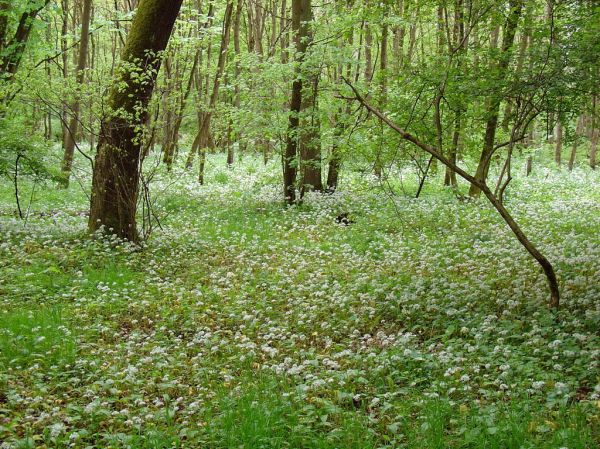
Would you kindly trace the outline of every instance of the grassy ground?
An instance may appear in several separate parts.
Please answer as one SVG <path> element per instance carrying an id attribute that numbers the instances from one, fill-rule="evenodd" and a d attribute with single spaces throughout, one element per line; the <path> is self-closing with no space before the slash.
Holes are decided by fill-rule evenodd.
<path id="1" fill-rule="evenodd" d="M 3 181 L 0 191 L 0 448 L 382 448 L 595 448 L 600 442 L 600 175 L 581 168 L 571 174 L 538 169 L 533 177 L 513 180 L 506 202 L 524 228 L 557 268 L 564 303 L 558 317 L 548 312 L 546 282 L 536 265 L 485 203 L 460 203 L 434 179 L 419 200 L 388 192 L 414 191 L 414 181 L 408 173 L 383 190 L 373 181 L 346 174 L 343 191 L 329 196 L 310 196 L 302 207 L 282 208 L 277 166 L 249 160 L 229 171 L 218 157 L 211 160 L 207 186 L 198 187 L 192 174 L 160 175 L 154 184 L 160 225 L 142 251 L 112 240 L 91 240 L 85 234 L 87 198 L 76 183 L 67 191 L 37 185 L 25 224 L 15 219 L 12 183 Z M 335 223 L 335 216 L 348 211 L 355 222 L 346 228 Z M 22 183 L 22 200 L 26 211 L 33 185 Z"/>

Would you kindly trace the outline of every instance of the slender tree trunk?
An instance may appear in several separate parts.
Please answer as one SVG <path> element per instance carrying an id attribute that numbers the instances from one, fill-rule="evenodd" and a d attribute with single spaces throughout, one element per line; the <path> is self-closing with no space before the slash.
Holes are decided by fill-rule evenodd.
<path id="1" fill-rule="evenodd" d="M 571 151 L 568 164 L 568 170 L 571 171 L 573 170 L 576 158 L 577 151 L 580 137 L 583 132 L 584 124 L 584 115 L 578 117 L 575 130 Z"/>
<path id="2" fill-rule="evenodd" d="M 590 166 L 592 169 L 596 169 L 597 159 L 597 146 L 600 134 L 600 129 L 596 128 L 593 128 L 592 131 L 591 143 L 590 148 L 590 156 L 589 160 Z"/>
<path id="3" fill-rule="evenodd" d="M 295 78 L 293 82 L 290 103 L 289 123 L 287 132 L 286 143 L 286 147 L 283 160 L 284 200 L 290 205 L 296 202 L 296 181 L 298 157 L 298 148 L 300 115 L 302 107 L 302 89 L 303 91 L 302 65 L 308 45 L 309 27 L 309 22 L 311 15 L 311 0 L 292 0 L 292 30 L 296 47 L 296 53 L 294 57 L 296 63 Z"/>
<path id="4" fill-rule="evenodd" d="M 372 79 L 373 75 L 373 59 L 372 54 L 373 38 L 370 24 L 367 21 L 364 26 L 365 36 L 365 70 L 364 74 L 365 82 L 369 83 Z"/>
<path id="5" fill-rule="evenodd" d="M 64 152 L 62 164 L 62 174 L 63 176 L 62 183 L 64 187 L 68 187 L 72 168 L 75 147 L 79 132 L 81 100 L 81 89 L 84 83 L 85 77 L 85 71 L 88 58 L 89 36 L 91 14 L 92 4 L 92 0 L 84 0 L 81 27 L 81 36 L 79 46 L 79 51 L 77 64 L 76 81 L 79 91 L 75 93 L 76 97 L 72 107 L 71 118 L 65 141 Z"/>
<path id="6" fill-rule="evenodd" d="M 211 56 L 211 49 L 212 47 L 209 43 L 206 53 L 206 83 L 204 76 L 202 76 L 200 68 L 202 67 L 204 59 L 203 38 L 204 33 L 200 33 L 201 38 L 198 51 L 198 61 L 197 70 L 194 74 L 194 82 L 198 96 L 196 107 L 196 114 L 198 129 L 201 129 L 204 115 L 202 103 L 207 96 L 209 71 Z M 198 146 L 200 138 L 197 134 L 186 159 L 185 168 L 192 169 L 195 156 L 198 152 Z M 211 26 L 214 18 L 214 0 L 210 0 L 206 20 L 200 28 L 205 31 Z"/>
<path id="7" fill-rule="evenodd" d="M 89 223 L 89 232 L 101 230 L 132 241 L 137 241 L 139 237 L 136 225 L 136 212 L 141 152 L 140 129 L 146 121 L 148 105 L 154 89 L 157 74 L 161 64 L 160 53 L 165 50 L 183 0 L 141 0 L 131 27 L 123 53 L 118 78 L 109 94 L 107 103 L 111 112 L 102 122 L 93 175 Z M 141 70 L 145 75 L 143 84 L 131 75 L 134 70 Z"/>
<path id="8" fill-rule="evenodd" d="M 378 101 L 380 109 L 384 110 L 387 103 L 387 77 L 388 59 L 387 55 L 388 37 L 388 32 L 389 28 L 385 21 L 381 28 L 381 40 L 379 78 L 379 101 Z M 377 151 L 374 166 L 374 173 L 377 178 L 381 178 L 383 173 L 383 164 L 381 152 L 385 146 L 385 141 L 382 129 L 379 138 L 379 147 Z"/>
<path id="9" fill-rule="evenodd" d="M 238 1 L 236 8 L 234 23 L 233 36 L 235 56 L 234 77 L 235 77 L 234 88 L 234 109 L 239 112 L 241 108 L 241 89 L 240 85 L 241 81 L 241 54 L 240 33 L 240 29 L 242 14 L 242 8 L 243 2 Z M 238 143 L 238 148 L 241 153 L 243 146 L 242 148 L 243 133 L 238 122 L 235 139 Z M 231 145 L 228 154 L 228 165 L 232 165 L 234 162 L 234 154 L 233 145 Z"/>
<path id="10" fill-rule="evenodd" d="M 233 1 L 228 2 L 225 10 L 222 36 L 217 65 L 217 69 L 213 83 L 213 87 L 209 102 L 208 109 L 204 115 L 202 123 L 199 132 L 199 141 L 198 146 L 200 153 L 200 163 L 198 180 L 201 186 L 204 182 L 206 152 L 209 146 L 210 126 L 212 115 L 218 99 L 219 88 L 225 65 L 230 38 L 232 12 L 233 10 Z"/>
<path id="11" fill-rule="evenodd" d="M 194 78 L 199 62 L 199 51 L 197 51 L 194 57 L 194 59 L 187 83 L 185 87 L 185 91 L 181 97 L 178 105 L 177 114 L 173 121 L 172 125 L 167 128 L 169 128 L 168 139 L 163 150 L 163 162 L 166 164 L 169 171 L 172 169 L 173 162 L 178 149 L 179 135 L 184 116 L 186 106 L 192 89 Z"/>
<path id="12" fill-rule="evenodd" d="M 343 112 L 340 107 L 333 133 L 334 137 L 332 144 L 331 153 L 328 168 L 328 170 L 326 183 L 328 192 L 334 192 L 337 188 L 339 180 L 339 173 L 341 165 L 341 159 L 339 153 L 339 141 L 341 138 L 345 127 L 342 121 L 342 116 Z"/>
<path id="13" fill-rule="evenodd" d="M 466 43 L 465 28 L 464 0 L 455 0 L 454 10 L 453 44 L 457 51 L 456 66 L 459 70 L 462 63 L 462 58 L 466 53 L 468 47 Z M 452 164 L 456 165 L 457 161 L 457 156 L 461 138 L 462 130 L 462 116 L 467 105 L 460 105 L 456 111 L 454 117 L 454 128 L 451 147 L 448 156 Z M 444 181 L 444 186 L 450 186 L 454 188 L 458 186 L 456 174 L 451 167 L 446 166 Z"/>
<path id="14" fill-rule="evenodd" d="M 287 64 L 289 58 L 288 51 L 289 33 L 290 32 L 286 31 L 287 25 L 287 0 L 282 0 L 281 3 L 280 26 L 280 30 L 281 36 L 280 35 L 281 55 L 281 60 L 282 64 Z"/>
<path id="15" fill-rule="evenodd" d="M 450 161 L 453 165 L 457 165 L 457 158 L 458 150 L 460 142 L 462 118 L 461 110 L 455 113 L 454 125 L 454 129 L 453 133 L 452 144 L 448 157 Z M 445 186 L 450 186 L 454 188 L 458 186 L 456 174 L 450 166 L 446 166 L 445 176 L 444 183 Z"/>
<path id="16" fill-rule="evenodd" d="M 591 131 L 590 154 L 589 163 L 591 168 L 594 169 L 596 168 L 597 154 L 597 146 L 600 133 L 600 130 L 597 125 L 596 112 L 597 101 L 597 97 L 594 95 L 592 99 L 592 108 Z"/>
<path id="17" fill-rule="evenodd" d="M 498 125 L 498 118 L 500 105 L 502 100 L 501 92 L 493 92 L 488 105 L 486 128 L 483 148 L 478 166 L 476 171 L 475 178 L 481 183 L 486 183 L 492 156 L 494 152 L 495 138 Z M 510 0 L 510 11 L 504 29 L 500 59 L 497 66 L 498 77 L 496 81 L 500 86 L 506 78 L 510 61 L 511 52 L 523 5 L 523 0 Z M 477 184 L 472 183 L 469 192 L 470 196 L 474 197 L 478 197 L 481 191 Z"/>
<path id="18" fill-rule="evenodd" d="M 409 36 L 408 51 L 405 60 L 405 65 L 410 65 L 412 62 L 416 42 L 417 28 L 421 3 L 417 1 L 416 9 L 412 12 L 410 21 L 411 25 L 409 29 Z"/>
<path id="19" fill-rule="evenodd" d="M 562 154 L 563 138 L 563 128 L 562 121 L 559 119 L 557 122 L 555 130 L 555 152 L 554 154 L 555 162 L 559 168 L 561 165 Z"/>
<path id="20" fill-rule="evenodd" d="M 397 26 L 395 26 L 393 32 L 394 36 L 393 43 L 393 57 L 394 65 L 393 63 L 394 75 L 399 75 L 402 65 L 404 41 L 406 32 L 406 28 L 404 24 Z M 398 13 L 399 17 L 404 18 L 406 11 L 406 6 L 404 0 L 397 0 Z"/>

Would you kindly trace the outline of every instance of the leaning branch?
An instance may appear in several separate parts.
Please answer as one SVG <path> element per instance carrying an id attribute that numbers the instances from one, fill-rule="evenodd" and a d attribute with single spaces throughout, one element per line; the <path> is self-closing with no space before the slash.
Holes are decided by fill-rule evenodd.
<path id="1" fill-rule="evenodd" d="M 377 117 L 384 123 L 399 134 L 402 138 L 412 143 L 426 152 L 452 170 L 464 179 L 481 190 L 509 227 L 519 242 L 539 264 L 542 268 L 546 276 L 550 292 L 549 308 L 558 310 L 560 302 L 560 297 L 557 279 L 553 266 L 548 260 L 533 244 L 522 231 L 520 227 L 502 203 L 493 193 L 485 182 L 480 181 L 469 174 L 444 156 L 441 151 L 423 142 L 393 122 L 383 113 L 368 103 L 359 92 L 347 79 L 343 77 L 344 82 L 350 87 L 356 100 L 371 113 Z"/>

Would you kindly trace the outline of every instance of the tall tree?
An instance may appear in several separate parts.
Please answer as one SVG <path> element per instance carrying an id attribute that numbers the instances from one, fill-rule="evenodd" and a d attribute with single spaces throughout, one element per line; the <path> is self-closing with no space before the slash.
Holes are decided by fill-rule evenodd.
<path id="1" fill-rule="evenodd" d="M 70 124 L 66 135 L 63 160 L 62 164 L 63 180 L 63 185 L 68 186 L 72 169 L 74 151 L 79 130 L 81 99 L 81 91 L 75 93 L 76 97 L 72 107 Z M 89 36 L 90 23 L 92 4 L 92 0 L 84 0 L 83 7 L 81 30 L 81 34 L 77 66 L 76 82 L 80 90 L 82 86 L 85 78 L 85 71 L 88 58 Z"/>
<path id="2" fill-rule="evenodd" d="M 230 38 L 232 12 L 233 10 L 233 2 L 228 2 L 225 10 L 221 42 L 216 71 L 211 94 L 208 105 L 208 109 L 204 115 L 198 134 L 198 145 L 200 156 L 199 176 L 198 180 L 201 185 L 204 184 L 205 165 L 206 153 L 209 145 L 210 127 L 213 112 L 218 100 L 219 88 L 225 65 Z"/>
<path id="3" fill-rule="evenodd" d="M 499 112 L 500 105 L 502 101 L 502 91 L 501 87 L 507 77 L 512 51 L 514 40 L 522 10 L 523 4 L 523 0 L 509 0 L 509 8 L 510 8 L 503 32 L 502 44 L 499 57 L 496 68 L 495 86 L 488 104 L 486 113 L 487 117 L 483 147 L 480 158 L 475 177 L 479 183 L 486 183 L 492 156 L 494 152 L 496 139 L 496 134 L 498 126 Z M 478 197 L 482 191 L 477 184 L 472 183 L 470 187 L 469 194 L 473 197 Z"/>
<path id="4" fill-rule="evenodd" d="M 148 116 L 147 107 L 153 92 L 157 76 L 161 63 L 161 54 L 166 48 L 183 0 L 141 0 L 127 38 L 117 79 L 108 96 L 109 114 L 102 122 L 93 175 L 89 223 L 89 232 L 94 232 L 104 226 L 104 231 L 132 241 L 138 241 L 138 234 L 136 224 L 136 208 L 138 195 L 141 147 L 141 130 Z"/>
<path id="5" fill-rule="evenodd" d="M 287 204 L 293 204 L 296 200 L 296 183 L 299 140 L 300 116 L 302 108 L 302 93 L 303 87 L 302 66 L 309 43 L 308 41 L 311 12 L 311 0 L 292 0 L 292 31 L 294 36 L 295 50 L 295 61 L 296 65 L 295 76 L 292 86 L 290 105 L 289 121 L 286 139 L 286 145 L 283 161 L 284 197 Z"/>
<path id="6" fill-rule="evenodd" d="M 301 75 L 304 80 L 301 105 L 302 116 L 300 123 L 299 138 L 300 162 L 300 193 L 302 197 L 307 190 L 323 191 L 320 131 L 321 127 L 318 106 L 318 90 L 321 73 L 321 67 L 305 57 Z M 313 32 L 309 24 L 306 37 L 307 49 L 313 40 Z M 312 8 L 308 8 L 305 20 L 310 24 L 313 20 Z"/>

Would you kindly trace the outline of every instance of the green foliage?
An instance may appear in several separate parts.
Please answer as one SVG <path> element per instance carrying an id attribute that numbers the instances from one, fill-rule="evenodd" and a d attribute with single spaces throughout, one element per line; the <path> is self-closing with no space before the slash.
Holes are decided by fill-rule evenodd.
<path id="1" fill-rule="evenodd" d="M 35 364 L 47 368 L 53 365 L 70 363 L 75 358 L 75 342 L 68 324 L 64 317 L 64 311 L 56 307 L 42 307 L 40 308 L 33 308 L 28 311 L 5 311 L 0 314 L 0 365 L 4 371 L 9 368 L 23 369 Z"/>
<path id="2" fill-rule="evenodd" d="M 0 439 L 19 446 L 147 448 L 200 447 L 222 448 L 392 448 L 589 449 L 599 442 L 597 344 L 598 253 L 597 173 L 589 170 L 541 172 L 517 179 L 506 201 L 531 234 L 552 255 L 560 277 L 564 302 L 558 319 L 543 306 L 547 293 L 536 266 L 511 237 L 491 209 L 477 202 L 462 203 L 441 186 L 440 174 L 433 177 L 419 200 L 408 197 L 416 188 L 416 179 L 407 177 L 390 185 L 396 196 L 357 172 L 350 172 L 336 195 L 309 195 L 302 206 L 282 208 L 275 180 L 279 165 L 248 156 L 226 171 L 227 180 L 196 189 L 194 174 L 174 176 L 159 168 L 154 182 L 165 186 L 155 205 L 163 228 L 141 250 L 110 238 L 89 239 L 85 234 L 86 216 L 74 213 L 85 208 L 88 199 L 77 188 L 37 190 L 32 201 L 35 209 L 26 226 L 0 215 L 0 285 L 2 372 L 0 376 L 0 408 L 6 417 L 0 425 Z M 209 154 L 207 180 L 224 172 L 225 156 Z M 11 183 L 0 184 L 0 212 L 12 201 Z M 342 227 L 334 219 L 347 211 L 354 222 Z"/>
<path id="3" fill-rule="evenodd" d="M 16 172 L 17 176 L 29 177 L 38 181 L 49 180 L 58 180 L 60 176 L 57 167 L 48 163 L 47 159 L 49 144 L 39 137 L 30 133 L 23 122 L 18 120 L 2 117 L 0 120 L 0 176 L 14 177 Z"/>
<path id="4" fill-rule="evenodd" d="M 207 426 L 211 446 L 230 449 L 242 447 L 248 447 L 264 449 L 289 448 L 332 449 L 340 447 L 351 449 L 362 449 L 375 448 L 374 437 L 354 413 L 348 412 L 342 413 L 331 403 L 329 413 L 326 407 L 316 407 L 298 400 L 297 396 L 283 380 L 260 374 L 243 382 L 243 389 L 230 391 L 224 390 L 220 395 L 217 415 L 209 419 Z"/>

